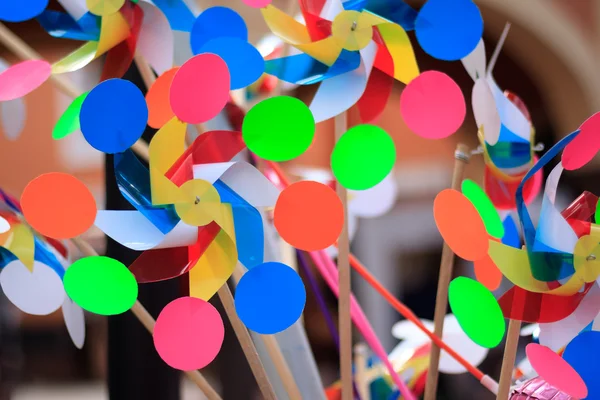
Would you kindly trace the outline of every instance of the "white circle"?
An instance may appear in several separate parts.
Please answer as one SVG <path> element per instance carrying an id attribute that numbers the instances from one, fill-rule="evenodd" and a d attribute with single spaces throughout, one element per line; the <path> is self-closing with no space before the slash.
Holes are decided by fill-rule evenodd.
<path id="1" fill-rule="evenodd" d="M 15 260 L 6 265 L 0 273 L 0 285 L 4 293 L 13 304 L 22 311 L 28 314 L 37 315 L 47 315 L 53 313 L 61 307 L 64 301 L 66 295 L 62 281 L 58 274 L 48 266 L 38 261 L 34 261 L 33 270 L 31 273 L 24 264 L 19 260 Z"/>
<path id="2" fill-rule="evenodd" d="M 0 216 L 0 234 L 5 233 L 9 231 L 11 227 L 9 222 L 4 218 Z"/>
<path id="3" fill-rule="evenodd" d="M 67 330 L 74 344 L 78 349 L 82 349 L 85 341 L 85 317 L 83 309 L 76 304 L 66 295 L 62 307 L 63 316 Z"/>

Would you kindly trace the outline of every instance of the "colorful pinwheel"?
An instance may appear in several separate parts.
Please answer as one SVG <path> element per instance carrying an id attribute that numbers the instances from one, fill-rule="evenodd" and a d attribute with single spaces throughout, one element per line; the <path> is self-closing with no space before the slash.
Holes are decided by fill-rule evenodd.
<path id="1" fill-rule="evenodd" d="M 71 255 L 68 247 L 63 242 L 33 231 L 25 221 L 19 201 L 0 190 L 0 215 L 3 221 L 7 222 L 6 230 L 2 230 L 0 234 L 0 264 L 3 268 L 0 272 L 0 285 L 4 293 L 11 303 L 25 313 L 33 315 L 48 315 L 61 308 L 66 328 L 70 337 L 77 348 L 82 349 L 85 339 L 85 317 L 82 308 L 70 299 L 66 293 L 63 283 L 63 278 L 71 263 Z"/>
<path id="2" fill-rule="evenodd" d="M 326 8 L 324 2 L 300 2 L 306 26 L 271 5 L 260 10 L 271 31 L 285 42 L 303 53 L 266 61 L 266 72 L 290 83 L 306 85 L 322 82 L 311 104 L 311 109 L 318 123 L 346 111 L 356 103 L 364 122 L 371 122 L 380 115 L 389 97 L 394 79 L 407 83 L 417 76 L 419 72 L 408 36 L 401 26 L 371 13 L 354 9 L 344 9 L 341 2 L 329 1 Z"/>
<path id="3" fill-rule="evenodd" d="M 482 41 L 478 46 L 462 63 L 475 81 L 472 92 L 472 108 L 479 133 L 480 144 L 483 151 L 485 164 L 485 190 L 497 209 L 505 211 L 516 210 L 515 195 L 520 182 L 526 173 L 536 163 L 535 150 L 535 130 L 532 125 L 530 115 L 525 104 L 518 96 L 511 92 L 501 90 L 492 76 L 492 71 L 487 69 L 485 59 L 485 48 Z M 525 201 L 529 203 L 535 199 L 542 187 L 542 173 L 541 171 L 523 188 Z"/>

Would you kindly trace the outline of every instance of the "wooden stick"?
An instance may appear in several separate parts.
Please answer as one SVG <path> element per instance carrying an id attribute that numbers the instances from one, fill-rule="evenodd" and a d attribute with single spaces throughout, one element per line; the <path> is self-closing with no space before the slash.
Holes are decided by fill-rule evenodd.
<path id="1" fill-rule="evenodd" d="M 350 303 L 351 279 L 349 257 L 349 244 L 347 198 L 347 190 L 336 181 L 336 191 L 343 204 L 344 214 L 344 225 L 338 241 L 338 259 L 337 261 L 339 276 L 338 316 L 339 320 L 340 348 L 340 364 L 342 391 L 342 400 L 353 400 L 353 392 L 352 357 L 352 326 L 350 312 Z M 347 131 L 347 115 L 345 112 L 334 118 L 336 142 Z"/>
<path id="2" fill-rule="evenodd" d="M 199 371 L 196 370 L 192 371 L 185 371 L 186 374 L 206 396 L 210 400 L 222 400 L 221 398 Z M 153 334 L 155 323 L 156 323 L 154 319 L 140 302 L 137 299 L 131 309 L 136 318 L 140 321 L 150 334 Z M 71 240 L 85 256 L 98 256 L 98 253 L 94 250 L 92 246 L 80 237 L 76 237 Z"/>
<path id="3" fill-rule="evenodd" d="M 239 318 L 235 309 L 234 300 L 231 291 L 226 283 L 218 290 L 218 295 L 222 303 L 244 353 L 257 382 L 264 399 L 267 400 L 277 400 L 274 390 L 269 380 L 263 365 L 257 353 L 257 351 L 249 333 Z"/>
<path id="4" fill-rule="evenodd" d="M 357 343 L 354 348 L 354 352 L 355 380 L 356 384 L 361 400 L 371 400 L 369 382 L 367 374 L 367 360 L 368 350 L 367 346 L 363 343 Z"/>
<path id="5" fill-rule="evenodd" d="M 276 339 L 274 335 L 260 335 L 261 340 L 262 340 L 269 355 L 276 369 L 288 396 L 292 400 L 302 400 L 302 396 L 294 378 Z M 233 281 L 236 286 L 244 273 L 244 268 L 238 263 L 232 275 Z"/>
<path id="6" fill-rule="evenodd" d="M 521 321 L 511 319 L 509 323 L 508 332 L 505 346 L 499 383 L 498 392 L 496 399 L 499 400 L 505 400 L 509 398 L 513 371 L 515 363 L 521 327 Z"/>
<path id="7" fill-rule="evenodd" d="M 136 52 L 134 56 L 134 60 L 142 78 L 147 90 L 149 90 L 156 80 L 156 77 L 149 64 L 140 53 Z"/>
<path id="8" fill-rule="evenodd" d="M 454 254 L 448 245 L 444 242 L 442 253 L 439 274 L 434 317 L 434 333 L 437 337 L 441 338 L 443 334 L 444 319 L 446 314 L 448 301 L 448 289 L 452 275 L 454 262 Z M 436 400 L 439 371 L 440 347 L 434 343 L 432 343 L 429 366 L 424 395 L 424 400 Z M 452 189 L 459 190 L 463 179 L 465 167 L 469 159 L 469 152 L 468 147 L 462 144 L 458 144 L 455 154 L 455 160 L 452 181 Z"/>

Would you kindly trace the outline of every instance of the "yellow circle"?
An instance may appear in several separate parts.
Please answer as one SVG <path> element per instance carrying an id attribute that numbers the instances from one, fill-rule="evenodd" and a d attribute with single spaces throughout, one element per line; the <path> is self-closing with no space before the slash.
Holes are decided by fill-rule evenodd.
<path id="1" fill-rule="evenodd" d="M 576 244 L 573 255 L 573 261 L 575 272 L 578 275 L 587 283 L 594 282 L 600 275 L 600 245 L 598 237 L 586 235 L 580 238 Z"/>
<path id="2" fill-rule="evenodd" d="M 125 0 L 86 0 L 86 4 L 90 12 L 95 15 L 100 16 L 106 16 L 115 13 L 121 9 L 125 2 Z"/>
<path id="3" fill-rule="evenodd" d="M 332 24 L 332 36 L 343 49 L 350 51 L 357 51 L 366 47 L 372 39 L 373 35 L 373 29 L 372 25 L 368 23 L 368 19 L 361 12 L 349 10 L 351 11 L 342 11 L 336 16 Z"/>
<path id="4" fill-rule="evenodd" d="M 204 226 L 211 223 L 221 208 L 220 196 L 214 186 L 208 182 L 203 180 L 196 179 L 184 183 L 180 188 L 184 198 L 186 199 L 185 202 L 175 204 L 175 210 L 182 221 L 189 225 L 196 226 Z"/>

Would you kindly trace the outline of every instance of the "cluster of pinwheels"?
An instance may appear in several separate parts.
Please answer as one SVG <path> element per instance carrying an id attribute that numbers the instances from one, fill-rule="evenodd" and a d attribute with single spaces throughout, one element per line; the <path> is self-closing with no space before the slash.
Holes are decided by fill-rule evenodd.
<path id="1" fill-rule="evenodd" d="M 529 362 L 535 371 L 550 384 L 576 398 L 596 398 L 600 389 L 592 372 L 596 365 L 596 359 L 590 352 L 597 351 L 600 341 L 593 323 L 600 312 L 598 280 L 600 268 L 596 255 L 600 247 L 600 241 L 595 234 L 595 216 L 598 198 L 587 191 L 561 212 L 555 205 L 558 182 L 564 170 L 578 168 L 590 161 L 598 149 L 597 141 L 593 137 L 600 121 L 598 113 L 583 123 L 580 129 L 567 136 L 547 152 L 524 176 L 517 189 L 515 202 L 524 238 L 524 247 L 520 248 L 519 232 L 512 228 L 505 230 L 492 203 L 482 190 L 467 181 L 463 185 L 463 193 L 451 190 L 442 191 L 436 199 L 434 209 L 437 225 L 444 239 L 457 255 L 475 263 L 476 275 L 479 282 L 463 277 L 456 278 L 450 285 L 450 305 L 465 332 L 478 344 L 490 348 L 499 344 L 505 332 L 505 318 L 539 324 L 539 343 L 529 345 L 527 351 Z M 539 221 L 535 227 L 524 198 L 524 187 L 562 150 L 562 159 L 553 169 L 546 181 Z M 514 285 L 497 300 L 490 291 L 497 289 L 503 277 Z M 565 349 L 561 358 L 556 352 Z"/>

